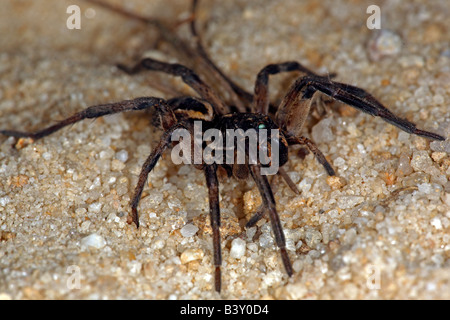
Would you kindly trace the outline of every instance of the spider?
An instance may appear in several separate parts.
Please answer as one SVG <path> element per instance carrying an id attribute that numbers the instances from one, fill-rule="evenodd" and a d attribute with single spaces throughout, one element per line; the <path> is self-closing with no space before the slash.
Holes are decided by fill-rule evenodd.
<path id="1" fill-rule="evenodd" d="M 185 45 L 182 40 L 157 20 L 143 17 L 97 0 L 88 0 L 121 14 L 151 24 L 160 30 L 161 36 L 187 57 L 193 58 L 209 72 L 214 74 L 220 83 L 229 94 L 232 104 L 227 104 L 215 90 L 201 79 L 199 75 L 190 68 L 178 63 L 168 63 L 150 58 L 143 59 L 131 68 L 123 65 L 117 65 L 120 69 L 131 75 L 147 70 L 162 72 L 180 78 L 197 93 L 198 97 L 188 96 L 177 97 L 167 100 L 156 97 L 143 97 L 111 103 L 91 106 L 53 125 L 34 132 L 29 132 L 10 130 L 0 130 L 0 134 L 21 138 L 28 137 L 34 141 L 45 137 L 67 126 L 85 119 L 96 118 L 116 113 L 156 108 L 163 133 L 158 144 L 144 162 L 131 202 L 131 222 L 139 227 L 138 205 L 149 174 L 153 169 L 166 149 L 177 144 L 172 141 L 172 134 L 181 128 L 194 135 L 194 122 L 201 122 L 203 134 L 207 129 L 214 128 L 225 134 L 230 129 L 254 130 L 258 133 L 262 129 L 272 129 L 278 132 L 278 154 L 268 154 L 270 164 L 275 161 L 280 165 L 277 174 L 282 177 L 292 190 L 298 194 L 296 187 L 282 167 L 288 160 L 289 145 L 304 145 L 310 150 L 329 175 L 336 174 L 322 153 L 310 139 L 300 134 L 312 106 L 316 93 L 324 94 L 373 116 L 377 116 L 406 132 L 433 140 L 446 140 L 441 135 L 418 129 L 416 125 L 394 114 L 363 89 L 333 80 L 334 75 L 322 76 L 317 74 L 295 61 L 267 65 L 257 73 L 253 94 L 243 89 L 226 76 L 211 60 L 202 45 L 196 27 L 195 14 L 198 4 L 196 0 L 192 2 L 192 17 L 190 21 L 190 30 L 194 40 L 194 48 Z M 267 164 L 249 162 L 249 147 L 246 143 L 244 163 L 214 162 L 210 163 L 205 161 L 195 164 L 196 168 L 204 172 L 209 198 L 209 213 L 212 230 L 214 271 L 214 287 L 217 292 L 221 292 L 221 247 L 218 169 L 223 167 L 229 175 L 239 179 L 253 178 L 262 199 L 262 206 L 249 220 L 245 227 L 254 226 L 266 213 L 269 217 L 275 239 L 280 252 L 282 262 L 288 277 L 294 274 L 287 250 L 285 238 L 277 210 L 272 188 L 266 175 L 262 174 L 262 170 Z M 278 106 L 272 105 L 269 100 L 269 75 L 295 71 L 302 73 L 293 83 Z M 267 136 L 267 146 L 274 142 Z"/>

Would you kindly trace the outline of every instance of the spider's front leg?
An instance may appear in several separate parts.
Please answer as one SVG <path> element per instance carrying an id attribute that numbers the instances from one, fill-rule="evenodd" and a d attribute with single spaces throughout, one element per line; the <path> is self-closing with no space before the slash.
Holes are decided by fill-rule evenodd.
<path id="1" fill-rule="evenodd" d="M 221 259 L 222 261 L 221 252 L 220 227 L 220 217 L 219 194 L 219 185 L 216 172 L 217 168 L 216 163 L 211 165 L 204 165 L 204 171 L 208 190 L 210 210 L 210 221 L 213 234 L 213 251 L 215 271 L 215 290 L 220 293 L 221 287 Z"/>
<path id="2" fill-rule="evenodd" d="M 276 116 L 280 123 L 283 123 L 286 130 L 293 135 L 298 136 L 302 128 L 304 122 L 309 112 L 311 97 L 318 91 L 319 91 L 335 99 L 343 102 L 357 109 L 373 116 L 377 116 L 406 132 L 430 139 L 443 141 L 445 138 L 437 134 L 423 130 L 418 129 L 415 124 L 405 119 L 399 117 L 385 107 L 371 95 L 363 89 L 343 83 L 336 82 L 324 77 L 310 75 L 297 79 L 291 87 L 282 102 Z"/>
<path id="3" fill-rule="evenodd" d="M 264 114 L 268 114 L 269 110 L 269 75 L 274 75 L 279 73 L 297 71 L 301 72 L 307 75 L 314 75 L 316 74 L 299 63 L 295 61 L 288 61 L 282 63 L 274 64 L 270 64 L 261 69 L 257 75 L 254 88 L 253 105 L 252 104 L 253 111 Z"/>
<path id="4" fill-rule="evenodd" d="M 303 136 L 299 137 L 287 135 L 286 134 L 289 145 L 294 145 L 298 144 L 302 145 L 306 145 L 309 150 L 313 153 L 317 161 L 324 167 L 327 172 L 329 176 L 334 176 L 336 175 L 334 170 L 330 164 L 326 159 L 324 155 L 313 141 Z"/>
<path id="5" fill-rule="evenodd" d="M 152 107 L 157 107 L 161 115 L 163 126 L 171 127 L 177 121 L 170 107 L 163 99 L 152 97 L 142 97 L 131 100 L 125 100 L 117 103 L 103 104 L 89 107 L 51 126 L 35 132 L 30 132 L 10 130 L 0 130 L 0 134 L 16 137 L 28 137 L 37 140 L 49 135 L 67 126 L 85 119 L 102 117 L 103 116 L 128 111 L 133 111 L 146 109 Z"/>
<path id="6" fill-rule="evenodd" d="M 162 127 L 167 130 L 163 135 L 159 144 L 145 162 L 141 173 L 139 179 L 132 202 L 132 218 L 137 227 L 139 227 L 139 221 L 137 211 L 137 207 L 149 172 L 153 169 L 162 153 L 167 147 L 171 141 L 171 133 L 177 129 L 183 127 L 183 123 L 177 123 L 177 120 L 170 106 L 162 98 L 148 97 L 142 97 L 131 100 L 127 100 L 115 103 L 98 105 L 89 107 L 51 126 L 35 132 L 30 132 L 7 130 L 0 130 L 0 134 L 16 137 L 28 137 L 37 140 L 49 135 L 67 126 L 88 118 L 96 118 L 112 114 L 121 112 L 146 109 L 152 107 L 156 107 L 160 115 Z"/>
<path id="7" fill-rule="evenodd" d="M 143 190 L 149 174 L 155 166 L 160 158 L 162 154 L 167 148 L 171 142 L 172 133 L 178 129 L 185 128 L 184 124 L 181 122 L 174 125 L 164 132 L 158 144 L 148 157 L 144 163 L 141 170 L 138 181 L 137 185 L 136 185 L 133 197 L 130 203 L 131 205 L 132 212 L 131 219 L 139 229 L 139 217 L 137 209 Z"/>
<path id="8" fill-rule="evenodd" d="M 273 75 L 286 72 L 298 71 L 310 76 L 318 76 L 312 71 L 295 61 L 289 61 L 281 63 L 275 64 L 270 64 L 261 69 L 256 78 L 254 90 L 253 103 L 252 107 L 254 112 L 265 114 L 268 114 L 269 110 L 269 75 Z M 310 140 L 305 137 L 298 137 L 293 135 L 288 130 L 285 134 L 290 145 L 300 144 L 305 145 L 314 154 L 316 158 L 324 167 L 330 176 L 335 175 L 335 172 L 324 156 L 315 144 Z M 300 110 L 300 113 L 296 108 L 295 119 L 302 119 L 301 121 L 297 121 L 297 124 L 303 125 L 303 121 L 305 120 L 310 107 L 311 101 L 305 101 L 305 107 Z M 282 127 L 286 128 L 287 119 L 280 117 L 276 120 L 281 120 L 278 124 Z M 331 73 L 328 77 L 330 78 L 336 75 Z M 284 178 L 287 183 L 289 183 L 288 179 Z"/>

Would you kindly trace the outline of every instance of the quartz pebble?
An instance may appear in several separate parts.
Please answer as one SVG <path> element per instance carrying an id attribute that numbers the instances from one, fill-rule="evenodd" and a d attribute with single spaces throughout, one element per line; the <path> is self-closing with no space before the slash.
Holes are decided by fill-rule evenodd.
<path id="1" fill-rule="evenodd" d="M 192 249 L 188 249 L 184 251 L 183 252 L 180 257 L 181 264 L 185 264 L 192 261 L 197 260 L 199 260 L 203 258 L 204 254 L 203 250 L 196 248 Z"/>
<path id="2" fill-rule="evenodd" d="M 232 241 L 231 246 L 230 253 L 230 257 L 237 259 L 239 259 L 245 254 L 246 248 L 246 242 L 243 240 L 239 238 L 237 238 Z"/>
<path id="3" fill-rule="evenodd" d="M 105 239 L 101 236 L 95 233 L 92 234 L 81 239 L 80 243 L 81 247 L 85 248 L 92 247 L 98 249 L 103 249 L 101 248 L 105 247 L 106 243 Z"/>
<path id="4" fill-rule="evenodd" d="M 186 238 L 194 236 L 197 232 L 199 230 L 198 227 L 192 224 L 186 224 L 180 231 L 183 237 L 187 237 Z"/>
<path id="5" fill-rule="evenodd" d="M 384 57 L 389 56 L 393 56 L 399 54 L 401 50 L 402 46 L 402 40 L 398 34 L 390 30 L 382 29 L 383 30 L 376 31 L 375 35 L 369 40 L 367 49 L 369 56 L 373 61 L 377 61 Z"/>
<path id="6" fill-rule="evenodd" d="M 325 118 L 323 119 L 317 124 L 312 128 L 312 137 L 315 143 L 319 143 L 328 142 L 332 141 L 334 137 L 332 130 L 331 129 L 332 119 L 331 117 L 329 118 Z"/>
<path id="7" fill-rule="evenodd" d="M 128 152 L 126 150 L 122 150 L 118 152 L 117 152 L 115 156 L 116 156 L 116 159 L 122 162 L 126 162 L 128 159 Z"/>

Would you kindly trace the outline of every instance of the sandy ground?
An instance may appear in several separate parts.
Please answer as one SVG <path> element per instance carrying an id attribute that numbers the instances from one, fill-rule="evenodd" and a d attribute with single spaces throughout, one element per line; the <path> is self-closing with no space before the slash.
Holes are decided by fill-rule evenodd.
<path id="1" fill-rule="evenodd" d="M 286 170 L 302 193 L 296 196 L 284 183 L 279 183 L 275 197 L 288 242 L 288 250 L 295 271 L 292 279 L 286 276 L 266 218 L 247 231 L 242 228 L 261 201 L 253 183 L 234 180 L 220 174 L 223 247 L 223 289 L 220 295 L 213 291 L 211 234 L 209 229 L 207 191 L 202 173 L 191 166 L 174 166 L 168 152 L 151 174 L 140 205 L 141 228 L 127 224 L 128 206 L 143 162 L 157 142 L 161 132 L 152 127 L 151 115 L 145 112 L 116 115 L 79 123 L 19 150 L 13 147 L 16 140 L 0 136 L 0 299 L 406 299 L 450 299 L 450 195 L 449 142 L 434 142 L 402 132 L 382 120 L 355 111 L 339 103 L 332 103 L 333 112 L 322 120 L 312 117 L 304 129 L 331 161 L 340 179 L 332 182 L 312 156 L 292 147 Z M 416 123 L 419 127 L 450 137 L 450 31 L 449 1 L 302 1 L 232 1 L 211 1 L 200 8 L 204 44 L 214 61 L 238 83 L 251 92 L 256 73 L 266 64 L 295 59 L 321 73 L 337 72 L 337 80 L 365 88 L 396 113 Z M 188 90 L 181 82 L 152 72 L 130 77 L 114 67 L 117 62 L 133 63 L 149 50 L 166 60 L 177 61 L 162 43 L 155 52 L 157 33 L 152 28 L 82 1 L 20 1 L 3 2 L 0 17 L 0 129 L 36 130 L 92 105 L 143 96 L 171 97 L 163 88 L 184 92 Z M 175 22 L 189 17 L 185 1 L 127 1 L 127 9 Z M 271 77 L 272 100 L 276 103 L 287 89 L 294 75 Z M 68 5 L 77 4 L 81 7 L 81 30 L 71 30 L 66 27 Z M 368 30 L 366 9 L 373 3 L 381 8 L 381 30 Z M 179 34 L 187 34 L 182 25 Z"/>

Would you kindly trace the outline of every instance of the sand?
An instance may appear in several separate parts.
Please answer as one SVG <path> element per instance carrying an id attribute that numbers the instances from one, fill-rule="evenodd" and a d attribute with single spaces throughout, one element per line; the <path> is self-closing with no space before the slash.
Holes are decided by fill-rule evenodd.
<path id="1" fill-rule="evenodd" d="M 275 195 L 294 270 L 293 278 L 287 277 L 272 235 L 269 219 L 264 219 L 248 231 L 242 228 L 261 201 L 253 182 L 238 181 L 219 174 L 222 218 L 223 288 L 220 295 L 213 290 L 212 242 L 208 214 L 208 197 L 203 174 L 191 166 L 174 166 L 168 151 L 150 175 L 140 204 L 141 228 L 127 224 L 129 205 L 142 163 L 157 143 L 161 132 L 153 127 L 150 112 L 127 113 L 81 122 L 22 148 L 15 148 L 16 139 L 0 137 L 0 299 L 450 299 L 450 189 L 449 176 L 450 96 L 449 9 L 447 0 L 401 2 L 388 0 L 378 3 L 381 9 L 381 31 L 367 28 L 367 7 L 378 1 L 232 1 L 210 1 L 200 8 L 203 42 L 214 61 L 239 84 L 251 92 L 256 74 L 266 64 L 295 59 L 321 74 L 337 73 L 336 79 L 368 90 L 394 112 L 416 123 L 418 127 L 445 135 L 447 142 L 434 142 L 408 134 L 379 119 L 356 111 L 340 103 L 329 104 L 332 110 L 325 118 L 310 117 L 303 133 L 313 139 L 335 168 L 338 178 L 332 180 L 312 156 L 293 146 L 288 164 L 284 167 L 302 194 L 296 195 L 283 183 L 279 183 Z M 129 77 L 115 67 L 116 62 L 132 64 L 146 53 L 171 61 L 177 61 L 166 45 L 159 45 L 155 29 L 81 1 L 11 1 L 3 4 L 0 17 L 0 129 L 36 130 L 92 105 L 144 96 L 171 97 L 171 91 L 188 92 L 188 88 L 176 79 L 151 72 Z M 184 1 L 127 1 L 127 9 L 168 21 L 180 21 L 190 16 Z M 295 75 L 282 75 L 270 78 L 272 102 L 280 101 Z M 75 3 L 81 7 L 81 30 L 68 30 L 66 8 Z M 180 34 L 187 37 L 186 27 L 180 26 Z M 126 1 L 113 1 L 121 6 Z"/>

